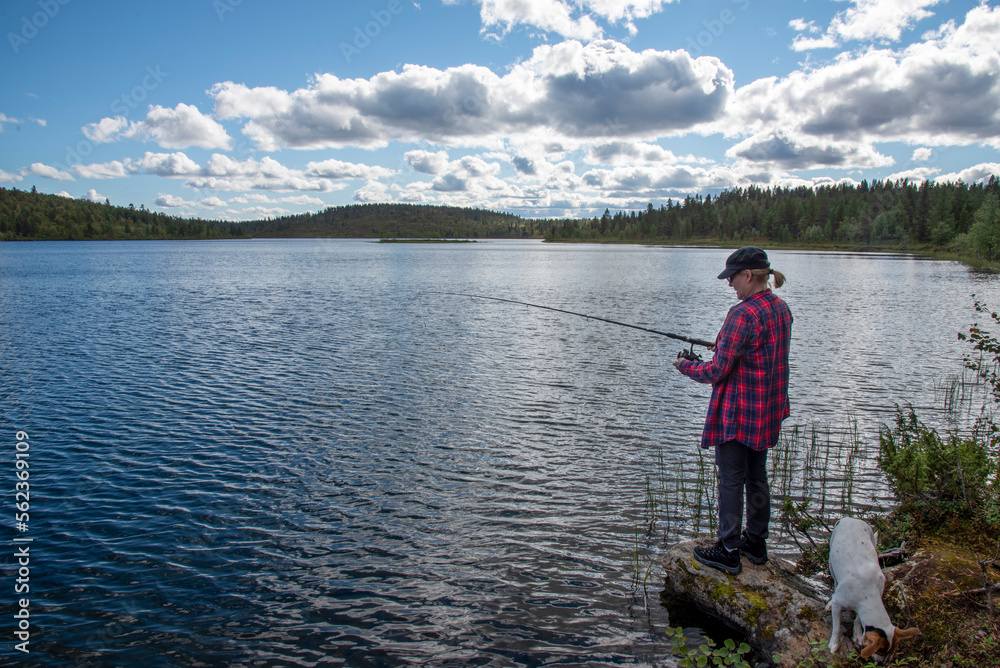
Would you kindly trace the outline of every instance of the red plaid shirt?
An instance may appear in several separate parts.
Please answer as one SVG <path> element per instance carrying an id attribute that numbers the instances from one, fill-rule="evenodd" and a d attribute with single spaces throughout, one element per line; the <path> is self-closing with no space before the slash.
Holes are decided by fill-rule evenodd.
<path id="1" fill-rule="evenodd" d="M 706 362 L 683 361 L 679 367 L 680 372 L 697 381 L 714 384 L 700 447 L 709 448 L 734 439 L 757 451 L 765 450 L 777 444 L 782 421 L 790 414 L 788 395 L 789 369 L 788 363 L 792 316 L 787 304 L 768 289 L 752 295 L 731 308 L 717 337 L 713 358 Z"/>

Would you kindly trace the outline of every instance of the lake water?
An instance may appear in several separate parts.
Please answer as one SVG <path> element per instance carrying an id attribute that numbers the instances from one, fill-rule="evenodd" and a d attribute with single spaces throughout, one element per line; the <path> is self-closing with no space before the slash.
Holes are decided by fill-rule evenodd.
<path id="1" fill-rule="evenodd" d="M 662 635 L 670 616 L 656 599 L 663 579 L 657 558 L 666 543 L 710 532 L 708 513 L 680 499 L 706 471 L 697 446 L 709 389 L 678 375 L 671 364 L 682 344 L 666 338 L 551 311 L 436 293 L 464 292 L 525 301 L 712 340 L 735 296 L 717 276 L 727 250 L 580 245 L 501 241 L 444 245 L 378 244 L 365 241 L 225 241 L 0 244 L 0 366 L 5 492 L 3 610 L 14 611 L 15 546 L 30 545 L 30 656 L 17 652 L 8 614 L 0 656 L 37 665 L 438 665 L 675 665 Z M 929 425 L 956 426 L 956 418 L 942 408 L 942 385 L 959 374 L 967 347 L 955 336 L 974 320 L 971 293 L 1000 307 L 999 280 L 956 264 L 897 256 L 773 251 L 771 264 L 789 277 L 781 294 L 793 309 L 792 412 L 785 430 L 826 428 L 834 449 L 850 424 L 868 445 L 899 403 L 911 402 Z M 15 433 L 20 429 L 30 442 L 30 525 L 14 530 Z M 854 504 L 887 499 L 869 457 L 861 463 Z M 775 530 L 775 551 L 789 550 L 788 540 Z"/>

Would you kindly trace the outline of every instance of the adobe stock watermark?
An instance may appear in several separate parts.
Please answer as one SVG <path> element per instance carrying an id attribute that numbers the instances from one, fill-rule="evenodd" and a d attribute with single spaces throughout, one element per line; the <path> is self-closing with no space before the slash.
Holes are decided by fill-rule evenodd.
<path id="1" fill-rule="evenodd" d="M 26 15 L 22 17 L 19 32 L 8 32 L 7 37 L 15 54 L 49 24 L 59 13 L 62 7 L 68 4 L 71 0 L 40 0 L 36 3 L 40 11 L 34 12 L 30 17 Z"/>
<path id="2" fill-rule="evenodd" d="M 128 92 L 113 101 L 111 105 L 111 110 L 118 115 L 127 116 L 130 111 L 135 109 L 139 104 L 145 100 L 149 93 L 155 90 L 169 74 L 162 71 L 158 64 L 156 67 L 147 66 L 145 70 L 147 74 L 142 78 L 141 83 L 135 86 Z"/>
<path id="3" fill-rule="evenodd" d="M 226 14 L 235 11 L 235 8 L 242 4 L 242 0 L 213 0 L 212 6 L 216 13 L 219 20 L 224 22 Z"/>
<path id="4" fill-rule="evenodd" d="M 110 103 L 110 108 L 116 117 L 127 118 L 130 112 L 138 107 L 148 96 L 151 92 L 157 89 L 170 73 L 162 71 L 160 65 L 145 67 L 146 74 L 142 77 L 141 82 L 127 92 L 116 98 Z M 67 171 L 69 167 L 79 164 L 92 153 L 95 147 L 95 142 L 89 138 L 80 141 L 74 146 L 66 145 L 66 151 L 65 164 L 56 162 L 53 166 L 60 171 Z"/>
<path id="5" fill-rule="evenodd" d="M 689 55 L 695 58 L 699 57 L 703 51 L 713 44 L 716 39 L 722 35 L 726 27 L 736 22 L 736 14 L 729 8 L 722 10 L 716 18 L 702 21 L 705 30 L 700 31 L 693 37 L 688 36 L 687 47 Z M 732 0 L 732 4 L 740 11 L 745 11 L 750 5 L 750 0 Z"/>
<path id="6" fill-rule="evenodd" d="M 31 631 L 31 604 L 28 596 L 31 591 L 31 563 L 30 542 L 34 539 L 29 535 L 30 509 L 30 446 L 28 433 L 19 429 L 14 436 L 15 441 L 14 464 L 16 479 L 15 483 L 14 512 L 15 526 L 20 535 L 13 539 L 17 570 L 13 591 L 21 598 L 17 598 L 17 611 L 14 616 L 16 626 L 14 633 L 16 650 L 26 654 L 30 653 Z"/>
<path id="7" fill-rule="evenodd" d="M 394 17 L 402 12 L 403 8 L 400 0 L 390 0 L 383 10 L 370 10 L 373 20 L 367 22 L 363 26 L 356 26 L 353 35 L 353 40 L 349 42 L 341 41 L 340 48 L 347 63 L 351 62 L 354 57 L 361 54 L 382 32 L 386 28 L 390 25 Z"/>

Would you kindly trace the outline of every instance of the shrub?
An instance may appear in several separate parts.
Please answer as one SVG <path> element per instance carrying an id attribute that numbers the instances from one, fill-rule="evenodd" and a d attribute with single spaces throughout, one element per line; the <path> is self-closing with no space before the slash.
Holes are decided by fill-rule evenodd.
<path id="1" fill-rule="evenodd" d="M 975 436 L 966 439 L 953 434 L 943 438 L 934 430 L 920 423 L 912 407 L 907 407 L 906 413 L 898 407 L 894 429 L 883 426 L 880 432 L 878 465 L 887 475 L 889 483 L 903 507 L 915 510 L 930 517 L 953 516 L 969 517 L 984 511 L 989 493 L 989 482 L 995 468 L 984 438 Z M 982 434 L 983 430 L 978 428 L 974 434 Z"/>
<path id="2" fill-rule="evenodd" d="M 933 520 L 954 517 L 984 519 L 993 526 L 1000 522 L 1000 455 L 997 451 L 999 428 L 985 408 L 971 435 L 964 437 L 953 433 L 943 437 L 920 422 L 911 405 L 905 411 L 897 406 L 895 428 L 881 427 L 878 465 L 886 474 L 904 513 L 912 513 Z M 964 357 L 964 365 L 989 387 L 994 403 L 1000 404 L 1000 341 L 977 323 L 972 323 L 967 334 L 959 333 L 958 339 L 972 343 L 975 353 Z M 973 295 L 976 313 L 989 313 L 994 323 L 1000 325 L 1000 316 Z"/>

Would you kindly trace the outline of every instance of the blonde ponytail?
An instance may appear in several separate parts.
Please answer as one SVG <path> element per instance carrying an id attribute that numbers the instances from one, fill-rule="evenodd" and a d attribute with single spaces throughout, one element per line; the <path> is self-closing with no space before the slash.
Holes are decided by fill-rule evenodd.
<path id="1" fill-rule="evenodd" d="M 773 275 L 773 286 L 776 288 L 780 288 L 785 282 L 785 276 L 780 271 L 762 268 L 763 269 L 757 269 L 751 270 L 752 274 L 758 279 L 763 277 L 765 280 L 765 284 L 769 282 L 766 278 Z"/>

